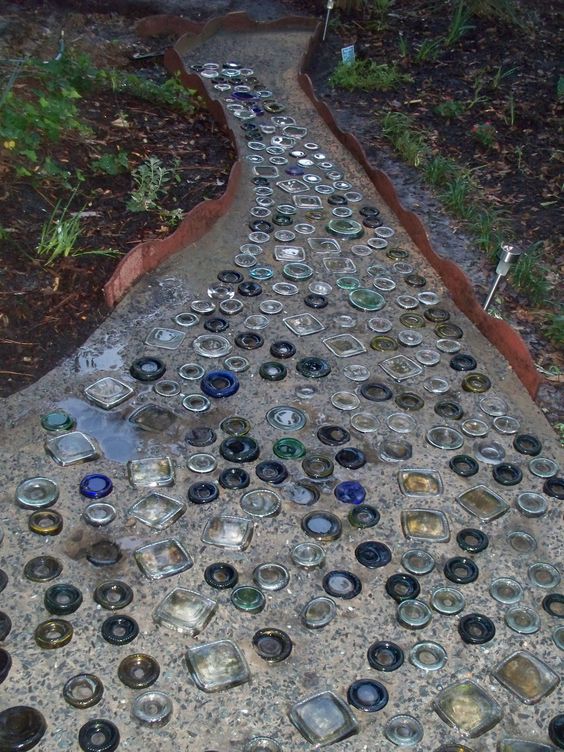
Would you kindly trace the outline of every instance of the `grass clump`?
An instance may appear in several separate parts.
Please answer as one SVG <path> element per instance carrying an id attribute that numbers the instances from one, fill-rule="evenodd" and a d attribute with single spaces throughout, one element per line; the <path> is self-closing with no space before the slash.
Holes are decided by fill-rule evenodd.
<path id="1" fill-rule="evenodd" d="M 394 65 L 384 63 L 378 64 L 369 60 L 357 60 L 351 63 L 339 63 L 330 78 L 330 83 L 335 86 L 349 90 L 375 90 L 386 91 L 394 89 L 403 84 L 414 81 L 411 75 L 403 73 Z"/>
<path id="2" fill-rule="evenodd" d="M 505 218 L 500 211 L 492 208 L 478 205 L 475 213 L 470 220 L 469 228 L 480 248 L 484 251 L 491 261 L 497 260 L 503 244 L 505 244 L 512 235 L 511 229 L 508 226 Z"/>
<path id="3" fill-rule="evenodd" d="M 422 42 L 415 53 L 414 59 L 416 63 L 422 63 L 434 61 L 438 58 L 442 51 L 442 44 L 440 38 L 436 40 L 427 39 Z"/>
<path id="4" fill-rule="evenodd" d="M 414 127 L 410 116 L 400 112 L 387 112 L 381 122 L 382 132 L 402 157 L 410 164 L 421 169 L 426 182 L 438 190 L 439 199 L 452 215 L 463 221 L 467 229 L 479 246 L 493 262 L 496 259 L 503 243 L 507 243 L 511 236 L 511 231 L 504 217 L 500 211 L 487 205 L 479 196 L 480 188 L 472 172 L 445 155 L 433 153 L 425 132 Z"/>
<path id="5" fill-rule="evenodd" d="M 394 147 L 406 162 L 415 167 L 421 166 L 427 158 L 429 150 L 423 133 L 418 131 L 411 126 L 410 118 L 405 114 L 398 112 L 387 112 L 382 120 L 382 131 L 384 136 L 392 143 Z"/>
<path id="6" fill-rule="evenodd" d="M 96 249 L 92 250 L 79 248 L 77 245 L 79 241 L 81 232 L 81 212 L 70 213 L 70 206 L 76 194 L 76 188 L 64 205 L 61 199 L 56 204 L 50 217 L 43 226 L 39 242 L 36 248 L 37 256 L 46 257 L 46 265 L 50 265 L 59 259 L 84 255 L 116 256 L 120 253 L 113 249 Z"/>
<path id="7" fill-rule="evenodd" d="M 546 303 L 550 290 L 547 280 L 547 268 L 543 265 L 541 260 L 543 248 L 543 242 L 538 242 L 530 246 L 520 257 L 513 269 L 511 276 L 513 284 L 521 291 L 524 292 L 534 305 L 540 306 Z"/>
<path id="8" fill-rule="evenodd" d="M 436 188 L 444 187 L 452 178 L 460 168 L 454 161 L 442 155 L 438 154 L 428 159 L 424 166 L 424 174 L 426 181 Z"/>
<path id="9" fill-rule="evenodd" d="M 464 0 L 458 0 L 454 10 L 444 42 L 445 46 L 450 47 L 457 43 L 461 38 L 465 34 L 473 29 L 474 25 L 469 23 L 472 13 L 471 9 Z"/>
<path id="10" fill-rule="evenodd" d="M 476 210 L 472 200 L 472 195 L 475 189 L 473 182 L 470 176 L 463 171 L 459 171 L 447 182 L 440 196 L 442 202 L 451 213 L 458 218 L 468 221 L 475 217 Z"/>
<path id="11" fill-rule="evenodd" d="M 464 0 L 471 15 L 473 16 L 503 21 L 507 23 L 518 25 L 522 25 L 522 20 L 520 16 L 519 11 L 514 0 Z"/>
<path id="12" fill-rule="evenodd" d="M 548 317 L 547 324 L 545 328 L 545 333 L 548 339 L 556 345 L 564 347 L 564 310 L 562 311 L 553 313 Z"/>

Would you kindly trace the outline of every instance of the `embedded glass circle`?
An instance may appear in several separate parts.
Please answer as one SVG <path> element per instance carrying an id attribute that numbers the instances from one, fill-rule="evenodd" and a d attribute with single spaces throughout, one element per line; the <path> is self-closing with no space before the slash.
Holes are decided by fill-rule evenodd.
<path id="1" fill-rule="evenodd" d="M 275 492 L 268 489 L 256 489 L 246 493 L 241 497 L 240 504 L 241 508 L 250 516 L 259 518 L 276 516 L 279 512 L 281 507 L 281 499 Z"/>
<path id="2" fill-rule="evenodd" d="M 306 605 L 302 611 L 301 616 L 302 621 L 305 626 L 310 629 L 319 629 L 328 625 L 335 617 L 337 613 L 336 605 L 332 599 L 326 596 L 319 596 L 310 600 Z"/>
<path id="3" fill-rule="evenodd" d="M 26 478 L 18 484 L 15 495 L 16 501 L 20 507 L 27 509 L 34 509 L 47 508 L 55 504 L 59 496 L 59 491 L 57 483 L 51 479 L 40 477 Z"/>
<path id="4" fill-rule="evenodd" d="M 434 610 L 445 615 L 454 615 L 459 613 L 465 608 L 465 601 L 464 597 L 460 591 L 451 587 L 438 587 L 433 590 L 430 603 Z"/>
<path id="5" fill-rule="evenodd" d="M 519 634 L 532 634 L 538 632 L 540 628 L 541 622 L 539 613 L 535 610 L 526 606 L 520 605 L 516 605 L 507 610 L 504 617 L 505 624 L 513 631 Z"/>
<path id="6" fill-rule="evenodd" d="M 380 519 L 380 513 L 373 506 L 366 504 L 358 504 L 350 510 L 347 519 L 352 527 L 360 529 L 365 529 L 377 525 Z"/>
<path id="7" fill-rule="evenodd" d="M 427 604 L 419 600 L 413 599 L 409 599 L 399 603 L 397 609 L 397 620 L 403 626 L 410 629 L 420 629 L 425 627 L 432 619 L 432 613 Z"/>
<path id="8" fill-rule="evenodd" d="M 372 679 L 361 679 L 354 682 L 348 687 L 347 694 L 347 701 L 354 707 L 365 712 L 376 712 L 382 709 L 387 705 L 389 697 L 388 692 L 383 684 Z"/>
<path id="9" fill-rule="evenodd" d="M 165 692 L 150 690 L 137 695 L 132 702 L 131 711 L 132 717 L 141 724 L 152 727 L 161 727 L 167 724 L 172 716 L 173 708 L 173 704 L 171 699 Z"/>
<path id="10" fill-rule="evenodd" d="M 536 586 L 541 588 L 550 589 L 559 585 L 561 577 L 558 569 L 550 563 L 542 562 L 537 562 L 529 566 L 528 571 L 528 576 L 531 583 Z"/>
<path id="11" fill-rule="evenodd" d="M 265 563 L 256 567 L 253 572 L 253 579 L 258 587 L 264 590 L 271 591 L 277 591 L 285 588 L 288 584 L 290 580 L 290 575 L 286 567 L 278 563 Z"/>
<path id="12" fill-rule="evenodd" d="M 410 549 L 403 554 L 401 561 L 404 568 L 410 573 L 416 575 L 422 575 L 427 574 L 433 570 L 435 566 L 435 558 L 428 552 L 421 549 Z"/>
<path id="13" fill-rule="evenodd" d="M 495 637 L 496 631 L 493 621 L 483 614 L 475 613 L 470 613 L 462 616 L 458 625 L 458 631 L 461 638 L 466 644 L 484 644 L 490 641 Z"/>
<path id="14" fill-rule="evenodd" d="M 374 643 L 368 648 L 367 657 L 370 666 L 376 670 L 384 672 L 392 672 L 400 668 L 404 662 L 404 652 L 400 646 L 390 641 L 379 641 Z"/>
<path id="15" fill-rule="evenodd" d="M 329 596 L 341 598 L 347 600 L 354 598 L 362 591 L 362 584 L 359 578 L 351 572 L 343 570 L 333 570 L 324 576 L 322 584 L 324 589 Z"/>
<path id="16" fill-rule="evenodd" d="M 310 537 L 316 540 L 328 542 L 336 540 L 341 536 L 342 530 L 340 519 L 330 512 L 315 511 L 307 514 L 302 518 L 301 526 L 305 533 Z"/>
<path id="17" fill-rule="evenodd" d="M 413 717 L 408 715 L 396 715 L 389 719 L 384 728 L 384 734 L 386 738 L 396 746 L 404 748 L 416 746 L 423 738 L 424 732 L 423 727 L 419 721 Z"/>
<path id="18" fill-rule="evenodd" d="M 238 610 L 254 614 L 261 612 L 265 607 L 266 603 L 266 599 L 263 593 L 256 587 L 246 585 L 242 585 L 233 589 L 230 598 L 232 603 Z"/>
<path id="19" fill-rule="evenodd" d="M 265 628 L 257 631 L 252 638 L 252 643 L 258 655 L 264 660 L 269 663 L 278 663 L 288 658 L 291 654 L 293 645 L 291 640 L 287 633 L 281 630 L 272 628 Z"/>
<path id="20" fill-rule="evenodd" d="M 76 708 L 89 708 L 99 703 L 102 698 L 104 689 L 102 683 L 98 677 L 92 674 L 81 673 L 72 677 L 64 684 L 62 692 L 63 697 L 67 703 Z"/>
<path id="21" fill-rule="evenodd" d="M 322 566 L 325 560 L 325 553 L 322 547 L 314 543 L 299 543 L 291 550 L 291 556 L 292 560 L 296 565 L 306 569 L 319 567 Z"/>
<path id="22" fill-rule="evenodd" d="M 439 670 L 445 666 L 447 661 L 447 655 L 446 651 L 440 644 L 430 641 L 416 643 L 409 652 L 409 660 L 417 668 L 427 671 L 435 671 Z"/>

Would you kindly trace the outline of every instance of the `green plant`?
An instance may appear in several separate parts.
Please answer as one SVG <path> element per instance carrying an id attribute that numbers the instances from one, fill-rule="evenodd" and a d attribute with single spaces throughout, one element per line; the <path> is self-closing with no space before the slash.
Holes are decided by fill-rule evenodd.
<path id="1" fill-rule="evenodd" d="M 383 31 L 387 26 L 387 15 L 394 0 L 368 0 L 366 3 L 371 14 L 371 18 L 365 22 L 367 28 L 374 31 Z"/>
<path id="2" fill-rule="evenodd" d="M 119 150 L 115 153 L 109 152 L 104 153 L 101 157 L 93 160 L 91 164 L 94 171 L 98 173 L 103 173 L 111 176 L 115 176 L 121 173 L 129 171 L 129 157 L 127 152 Z"/>
<path id="3" fill-rule="evenodd" d="M 474 139 L 475 140 L 484 147 L 490 149 L 496 144 L 496 129 L 488 120 L 487 122 L 474 124 L 471 129 L 471 134 Z"/>
<path id="4" fill-rule="evenodd" d="M 506 243 L 511 234 L 510 230 L 504 218 L 499 211 L 493 208 L 481 206 L 477 206 L 477 211 L 470 217 L 469 224 L 469 229 L 471 233 L 475 238 L 479 246 L 487 255 L 493 261 L 497 259 L 503 243 Z"/>
<path id="5" fill-rule="evenodd" d="M 555 344 L 559 346 L 564 346 L 564 312 L 551 313 L 548 319 L 548 323 L 544 330 L 547 337 L 549 339 Z M 564 424 L 560 424 L 562 427 L 564 430 Z M 563 439 L 564 437 L 564 431 L 563 433 Z"/>
<path id="6" fill-rule="evenodd" d="M 394 147 L 406 162 L 416 167 L 420 166 L 426 159 L 428 152 L 428 148 L 424 135 L 412 127 L 410 118 L 405 114 L 398 112 L 387 112 L 382 119 L 382 132 L 385 137 L 390 140 Z"/>
<path id="7" fill-rule="evenodd" d="M 47 256 L 47 265 L 52 264 L 56 259 L 75 255 L 77 242 L 80 234 L 80 215 L 76 214 L 72 216 L 68 215 L 70 204 L 75 194 L 74 192 L 65 206 L 61 207 L 61 200 L 56 205 L 51 216 L 43 226 L 39 242 L 36 250 L 39 256 Z"/>
<path id="8" fill-rule="evenodd" d="M 408 115 L 400 112 L 388 111 L 384 116 L 382 120 L 382 129 L 385 137 L 392 141 L 396 140 L 404 132 L 412 128 L 412 122 Z"/>
<path id="9" fill-rule="evenodd" d="M 467 109 L 469 110 L 478 105 L 488 103 L 488 98 L 481 93 L 485 85 L 485 81 L 482 75 L 478 75 L 475 79 L 474 83 L 472 99 L 467 103 Z"/>
<path id="10" fill-rule="evenodd" d="M 371 0 L 372 7 L 375 12 L 379 14 L 383 14 L 387 13 L 395 1 L 396 0 Z"/>
<path id="11" fill-rule="evenodd" d="M 516 159 L 517 168 L 520 172 L 522 170 L 524 150 L 524 145 L 519 145 L 514 147 L 514 151 Z"/>
<path id="12" fill-rule="evenodd" d="M 503 117 L 505 124 L 510 127 L 514 127 L 515 123 L 516 115 L 516 111 L 515 100 L 513 94 L 510 94 L 508 98 L 507 103 Z"/>
<path id="13" fill-rule="evenodd" d="M 57 202 L 50 217 L 43 226 L 39 242 L 36 248 L 37 254 L 42 257 L 46 257 L 46 265 L 50 265 L 62 257 L 72 257 L 82 255 L 95 255 L 114 256 L 119 254 L 114 249 L 94 250 L 76 248 L 80 235 L 81 212 L 71 214 L 69 210 L 76 193 L 76 188 L 70 196 L 67 203 L 63 205 L 61 199 Z"/>
<path id="14" fill-rule="evenodd" d="M 519 69 L 515 67 L 504 70 L 501 64 L 496 71 L 492 79 L 491 83 L 491 87 L 495 90 L 497 90 L 504 79 L 510 76 Z"/>
<path id="15" fill-rule="evenodd" d="M 436 187 L 444 186 L 458 170 L 457 166 L 453 161 L 448 158 L 438 154 L 429 159 L 424 166 L 424 172 L 427 182 Z"/>
<path id="16" fill-rule="evenodd" d="M 520 17 L 519 12 L 514 0 L 466 0 L 471 15 L 495 20 L 499 20 L 517 25 L 522 25 L 522 21 Z"/>
<path id="17" fill-rule="evenodd" d="M 42 68 L 52 78 L 64 78 L 72 83 L 78 92 L 83 93 L 94 89 L 98 90 L 109 89 L 117 96 L 121 93 L 126 93 L 181 112 L 190 113 L 196 109 L 197 100 L 194 96 L 195 92 L 184 87 L 179 76 L 175 75 L 161 84 L 131 73 L 117 69 L 100 69 L 95 66 L 88 55 L 83 54 L 64 55 L 61 60 L 51 62 Z"/>
<path id="18" fill-rule="evenodd" d="M 541 259 L 544 242 L 540 241 L 531 245 L 520 257 L 518 261 L 513 268 L 511 274 L 511 278 L 514 285 L 529 298 L 534 305 L 539 305 L 546 302 L 550 289 L 547 280 L 547 268 L 542 264 Z"/>
<path id="19" fill-rule="evenodd" d="M 161 221 L 165 222 L 170 227 L 176 227 L 184 219 L 185 213 L 181 208 L 177 208 L 170 210 L 162 209 L 162 207 L 159 211 L 159 216 Z"/>
<path id="20" fill-rule="evenodd" d="M 422 63 L 436 60 L 441 51 L 441 39 L 435 40 L 425 39 L 418 48 L 414 58 L 417 63 Z"/>
<path id="21" fill-rule="evenodd" d="M 12 231 L 10 228 L 7 228 L 1 225 L 0 226 L 0 240 L 5 240 L 9 238 Z"/>
<path id="22" fill-rule="evenodd" d="M 467 221 L 475 216 L 476 209 L 472 201 L 473 185 L 471 178 L 463 173 L 455 175 L 445 186 L 440 196 L 443 203 L 449 211 L 457 217 Z"/>
<path id="23" fill-rule="evenodd" d="M 399 32 L 398 37 L 398 48 L 400 57 L 405 59 L 409 57 L 409 47 L 407 39 L 404 37 L 402 32 Z"/>
<path id="24" fill-rule="evenodd" d="M 446 100 L 445 100 L 435 107 L 435 112 L 447 120 L 459 118 L 463 113 L 465 108 L 463 103 L 448 97 Z"/>
<path id="25" fill-rule="evenodd" d="M 38 163 L 42 157 L 40 153 L 50 143 L 59 141 L 64 133 L 75 132 L 84 137 L 90 135 L 90 130 L 79 120 L 76 102 L 81 96 L 75 88 L 63 79 L 54 81 L 39 76 L 37 82 L 29 87 L 13 88 L 5 97 L 0 113 L 0 140 L 7 151 L 13 168 L 23 168 L 23 174 L 30 174 L 29 169 Z"/>
<path id="26" fill-rule="evenodd" d="M 178 173 L 179 160 L 175 160 L 173 167 L 167 167 L 162 164 L 161 160 L 156 157 L 150 157 L 132 171 L 132 177 L 135 186 L 126 205 L 128 210 L 133 212 L 160 211 L 159 203 L 166 195 L 172 181 L 179 182 L 181 178 Z"/>
<path id="27" fill-rule="evenodd" d="M 395 88 L 404 83 L 409 83 L 414 79 L 408 74 L 401 73 L 394 64 L 379 64 L 369 60 L 357 60 L 352 63 L 339 63 L 329 79 L 331 84 L 349 90 L 369 90 L 374 89 L 385 91 Z"/>
<path id="28" fill-rule="evenodd" d="M 472 13 L 464 0 L 458 0 L 454 10 L 444 42 L 445 46 L 450 47 L 457 43 L 461 38 L 465 34 L 474 28 L 474 25 L 469 23 Z"/>
<path id="29" fill-rule="evenodd" d="M 65 55 L 60 59 L 45 64 L 32 60 L 27 63 L 24 70 L 32 84 L 28 86 L 13 87 L 5 94 L 0 112 L 0 142 L 11 167 L 19 176 L 32 176 L 38 163 L 43 163 L 40 173 L 49 178 L 59 180 L 68 188 L 68 179 L 46 159 L 49 144 L 60 140 L 63 134 L 75 133 L 84 138 L 92 134 L 81 118 L 76 104 L 83 94 L 94 89 L 101 90 L 110 88 L 117 97 L 121 91 L 186 114 L 193 112 L 197 103 L 192 92 L 183 86 L 178 76 L 170 78 L 164 83 L 160 84 L 120 70 L 102 70 L 95 67 L 87 55 L 69 56 Z"/>

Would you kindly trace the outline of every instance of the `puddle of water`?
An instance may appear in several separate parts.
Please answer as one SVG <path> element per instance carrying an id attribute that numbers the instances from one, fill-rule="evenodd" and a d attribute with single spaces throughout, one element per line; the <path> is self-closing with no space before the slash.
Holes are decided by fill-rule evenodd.
<path id="1" fill-rule="evenodd" d="M 74 372 L 81 373 L 94 371 L 115 370 L 123 366 L 123 360 L 119 354 L 123 349 L 123 344 L 112 347 L 108 347 L 101 352 L 89 349 L 82 349 L 75 358 L 74 365 Z"/>
<path id="2" fill-rule="evenodd" d="M 134 407 L 128 408 L 123 412 L 105 411 L 77 398 L 72 397 L 61 401 L 57 405 L 75 418 L 77 422 L 77 428 L 96 440 L 107 459 L 123 463 L 135 458 L 157 456 L 172 453 L 177 455 L 185 453 L 186 447 L 182 444 L 187 425 L 180 415 L 173 427 L 167 432 L 152 432 L 140 430 L 127 420 Z"/>
<path id="3" fill-rule="evenodd" d="M 58 407 L 64 409 L 77 420 L 77 428 L 95 439 L 98 443 L 104 455 L 109 459 L 124 463 L 133 458 L 138 457 L 144 443 L 138 431 L 119 412 L 105 411 L 76 398 L 69 398 L 58 403 Z"/>

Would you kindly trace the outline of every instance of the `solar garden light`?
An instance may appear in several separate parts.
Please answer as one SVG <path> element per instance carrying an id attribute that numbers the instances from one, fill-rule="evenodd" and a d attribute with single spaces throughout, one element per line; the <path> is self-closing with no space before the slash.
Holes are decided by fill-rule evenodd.
<path id="1" fill-rule="evenodd" d="M 489 293 L 483 305 L 483 310 L 486 312 L 490 304 L 502 278 L 507 276 L 512 266 L 517 262 L 521 255 L 521 251 L 513 246 L 509 245 L 502 245 L 502 251 L 496 270 L 496 277 Z"/>
<path id="2" fill-rule="evenodd" d="M 327 31 L 328 27 L 329 19 L 331 11 L 334 7 L 334 0 L 327 0 L 327 6 L 326 4 L 327 11 L 324 28 L 322 40 L 325 41 Z"/>

